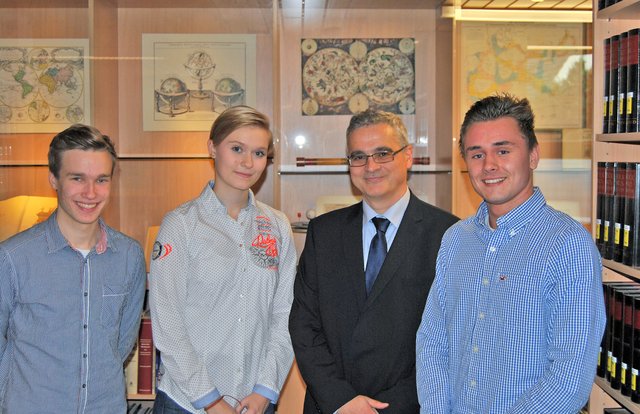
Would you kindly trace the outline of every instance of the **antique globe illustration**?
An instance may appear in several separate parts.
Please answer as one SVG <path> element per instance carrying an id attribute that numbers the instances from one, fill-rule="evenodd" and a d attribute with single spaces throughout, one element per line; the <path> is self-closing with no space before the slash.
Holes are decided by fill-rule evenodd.
<path id="1" fill-rule="evenodd" d="M 196 98 L 200 98 L 204 99 L 209 97 L 209 93 L 203 90 L 203 80 L 212 76 L 216 66 L 212 60 L 211 56 L 203 51 L 195 51 L 188 56 L 187 61 L 184 65 L 190 75 L 198 81 L 198 89 L 191 92 L 191 95 Z"/>
<path id="2" fill-rule="evenodd" d="M 225 109 L 229 107 L 243 103 L 244 97 L 244 90 L 238 81 L 230 77 L 223 77 L 217 82 L 213 92 L 214 92 L 215 99 L 223 105 Z"/>
<path id="3" fill-rule="evenodd" d="M 162 81 L 159 89 L 155 90 L 155 96 L 156 110 L 161 113 L 167 114 L 172 117 L 178 114 L 187 112 L 190 108 L 189 91 L 185 83 L 181 80 L 173 76 Z"/>

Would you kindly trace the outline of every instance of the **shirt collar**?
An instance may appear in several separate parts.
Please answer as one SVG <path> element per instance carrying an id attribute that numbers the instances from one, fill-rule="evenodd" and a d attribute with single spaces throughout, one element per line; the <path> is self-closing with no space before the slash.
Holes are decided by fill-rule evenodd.
<path id="1" fill-rule="evenodd" d="M 222 203 L 217 196 L 213 190 L 215 184 L 215 180 L 209 180 L 205 187 L 201 193 L 200 198 L 203 202 L 211 206 L 214 210 L 222 213 L 227 214 L 227 209 Z M 243 210 L 250 208 L 255 208 L 257 203 L 254 194 L 250 188 L 249 193 L 247 206 L 242 209 Z"/>
<path id="2" fill-rule="evenodd" d="M 543 194 L 538 187 L 534 187 L 533 194 L 523 203 L 497 219 L 497 228 L 509 231 L 511 235 L 515 234 L 530 221 L 533 219 L 538 211 L 546 206 L 546 201 Z M 484 200 L 480 205 L 476 214 L 476 221 L 478 225 L 487 229 L 491 229 L 489 225 L 488 208 Z"/>
<path id="3" fill-rule="evenodd" d="M 410 192 L 408 188 L 400 199 L 381 215 L 375 212 L 372 207 L 368 205 L 363 198 L 363 222 L 365 223 L 369 222 L 373 218 L 379 216 L 383 216 L 389 220 L 397 229 L 401 222 L 410 199 Z"/>
<path id="4" fill-rule="evenodd" d="M 49 216 L 45 224 L 47 236 L 48 251 L 51 253 L 62 249 L 68 246 L 69 247 L 73 248 L 62 233 L 57 222 L 57 210 Z M 100 217 L 98 221 L 100 232 L 100 237 L 95 247 L 96 254 L 101 254 L 105 252 L 108 247 L 114 248 L 109 241 L 105 223 Z"/>

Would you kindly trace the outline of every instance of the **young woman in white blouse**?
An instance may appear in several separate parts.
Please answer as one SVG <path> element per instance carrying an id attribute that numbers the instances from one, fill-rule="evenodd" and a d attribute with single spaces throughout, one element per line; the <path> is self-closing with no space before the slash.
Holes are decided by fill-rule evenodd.
<path id="1" fill-rule="evenodd" d="M 289 222 L 284 214 L 256 200 L 251 188 L 264 173 L 272 140 L 268 117 L 252 108 L 239 106 L 227 109 L 213 122 L 208 143 L 209 154 L 214 160 L 215 179 L 208 182 L 199 197 L 180 206 L 165 216 L 155 243 L 149 279 L 150 302 L 154 342 L 161 356 L 154 413 L 260 414 L 272 412 L 293 360 L 293 354 L 288 331 L 288 317 L 292 299 L 292 287 L 295 274 L 296 254 Z"/>

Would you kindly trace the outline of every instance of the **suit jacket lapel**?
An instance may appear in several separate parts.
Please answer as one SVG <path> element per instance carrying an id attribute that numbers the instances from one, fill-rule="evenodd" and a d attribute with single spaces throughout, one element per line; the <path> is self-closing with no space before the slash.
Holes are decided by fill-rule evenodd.
<path id="1" fill-rule="evenodd" d="M 387 285 L 403 267 L 403 263 L 411 256 L 418 253 L 414 251 L 416 244 L 411 242 L 415 239 L 415 234 L 421 230 L 420 226 L 423 219 L 416 208 L 416 202 L 415 197 L 412 193 L 410 200 L 392 244 L 369 295 L 366 299 L 365 307 L 368 307 L 377 298 Z"/>
<path id="2" fill-rule="evenodd" d="M 354 208 L 347 218 L 342 233 L 343 251 L 346 259 L 347 273 L 351 287 L 353 290 L 359 309 L 363 308 L 366 298 L 366 294 L 364 268 L 364 262 L 362 248 L 362 219 L 363 221 L 362 203 L 358 203 Z"/>

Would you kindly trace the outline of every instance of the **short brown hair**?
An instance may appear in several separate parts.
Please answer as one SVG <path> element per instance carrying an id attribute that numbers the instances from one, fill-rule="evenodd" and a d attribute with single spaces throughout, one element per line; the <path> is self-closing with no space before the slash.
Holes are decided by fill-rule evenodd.
<path id="1" fill-rule="evenodd" d="M 269 133 L 269 148 L 273 146 L 272 139 L 272 134 L 270 128 L 270 123 L 268 117 L 264 114 L 251 107 L 241 105 L 231 107 L 222 112 L 215 120 L 211 128 L 209 138 L 213 143 L 216 146 L 223 142 L 231 133 L 240 128 L 245 127 L 256 127 L 261 128 Z"/>
<path id="2" fill-rule="evenodd" d="M 69 150 L 78 149 L 85 151 L 104 151 L 108 152 L 112 159 L 112 174 L 115 168 L 117 157 L 116 151 L 113 143 L 108 136 L 103 134 L 96 128 L 91 126 L 80 124 L 74 124 L 53 137 L 49 147 L 48 157 L 49 171 L 57 178 L 59 178 L 59 173 L 61 168 L 62 156 L 64 152 Z"/>

